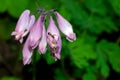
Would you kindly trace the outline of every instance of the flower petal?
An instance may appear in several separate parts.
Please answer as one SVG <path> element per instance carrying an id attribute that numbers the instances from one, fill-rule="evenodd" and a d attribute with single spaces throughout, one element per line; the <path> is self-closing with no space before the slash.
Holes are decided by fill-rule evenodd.
<path id="1" fill-rule="evenodd" d="M 35 21 L 35 17 L 36 16 L 32 15 L 28 18 L 30 18 L 29 23 L 27 28 L 26 26 L 26 30 L 25 30 L 23 35 L 21 36 L 23 37 L 27 35 L 33 25 L 34 25 Z"/>
<path id="2" fill-rule="evenodd" d="M 43 25 L 42 37 L 39 43 L 38 49 L 39 53 L 44 54 L 46 51 L 47 42 L 46 37 L 46 31 L 44 26 Z"/>
<path id="3" fill-rule="evenodd" d="M 33 25 L 35 21 L 35 16 L 34 15 L 30 15 L 30 11 L 29 10 L 25 10 L 21 15 L 18 21 L 16 26 L 15 31 L 13 31 L 11 35 L 15 35 L 15 39 L 18 40 L 20 40 L 21 44 L 23 40 L 23 37 L 27 35 L 30 29 Z"/>
<path id="4" fill-rule="evenodd" d="M 43 15 L 41 15 L 38 19 L 37 21 L 33 26 L 30 31 L 29 37 L 30 39 L 30 45 L 33 49 L 36 48 L 42 36 L 42 34 L 44 23 L 43 19 L 46 17 Z"/>
<path id="5" fill-rule="evenodd" d="M 72 41 L 76 40 L 76 34 L 73 32 L 72 25 L 64 18 L 57 12 L 54 12 L 55 16 L 56 14 L 58 25 L 59 25 L 59 29 L 61 30 L 61 32 L 67 37 L 65 38 L 71 42 L 74 42 Z"/>
<path id="6" fill-rule="evenodd" d="M 31 58 L 33 53 L 33 49 L 29 46 L 29 38 L 28 38 L 25 43 L 23 49 L 22 54 L 23 52 L 23 64 L 25 65 L 30 63 L 31 62 Z"/>
<path id="7" fill-rule="evenodd" d="M 49 48 L 50 48 L 51 54 L 55 59 L 60 59 L 60 53 L 62 44 L 60 35 L 58 30 L 51 16 L 50 15 L 50 20 L 47 31 L 47 40 Z"/>

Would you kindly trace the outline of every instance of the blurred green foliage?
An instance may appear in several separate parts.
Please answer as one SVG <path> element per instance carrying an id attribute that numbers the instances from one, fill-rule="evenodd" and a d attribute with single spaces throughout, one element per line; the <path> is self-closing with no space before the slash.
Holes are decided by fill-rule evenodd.
<path id="1" fill-rule="evenodd" d="M 72 43 L 68 42 L 62 35 L 63 42 L 62 40 L 63 45 L 61 53 L 62 60 L 60 60 L 64 62 L 68 57 L 69 59 L 69 64 L 74 68 L 73 70 L 72 77 L 66 70 L 66 72 L 60 67 L 55 69 L 54 71 L 55 75 L 54 79 L 57 80 L 73 80 L 77 79 L 88 80 L 98 80 L 107 79 L 109 76 L 112 68 L 115 72 L 120 73 L 120 46 L 120 35 L 119 31 L 120 27 L 120 0 L 36 0 L 0 0 L 0 14 L 2 14 L 6 17 L 2 18 L 2 16 L 1 15 L 0 22 L 0 38 L 4 40 L 6 40 L 10 39 L 11 35 L 10 36 L 11 33 L 14 29 L 17 21 L 12 21 L 12 19 L 18 19 L 18 18 L 22 12 L 26 9 L 30 9 L 32 13 L 36 13 L 35 12 L 38 7 L 36 3 L 41 7 L 46 9 L 47 10 L 54 8 L 57 8 L 58 12 L 66 18 L 73 26 L 74 32 L 75 32 L 77 36 L 77 40 Z M 37 56 L 37 60 L 41 59 L 42 56 L 47 62 L 50 65 L 57 62 L 50 56 L 49 51 L 44 55 L 39 55 Z M 9 15 L 4 15 L 4 13 L 6 13 Z M 107 36 L 103 37 L 105 33 Z M 8 80 L 14 80 L 12 79 L 5 79 Z M 63 66 L 66 63 L 62 63 Z M 110 36 L 110 38 L 106 37 Z M 117 37 L 113 37 L 116 36 L 117 35 Z M 116 33 L 118 34 L 114 34 L 115 33 Z"/>
<path id="2" fill-rule="evenodd" d="M 15 77 L 9 77 L 7 76 L 1 79 L 2 80 L 21 80 Z"/>

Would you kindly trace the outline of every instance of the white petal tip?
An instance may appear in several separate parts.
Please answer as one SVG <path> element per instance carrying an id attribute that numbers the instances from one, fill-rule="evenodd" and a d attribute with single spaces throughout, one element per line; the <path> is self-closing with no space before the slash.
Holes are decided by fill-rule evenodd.
<path id="1" fill-rule="evenodd" d="M 11 34 L 12 36 L 17 34 L 15 33 L 17 32 L 12 32 Z"/>
<path id="2" fill-rule="evenodd" d="M 45 54 L 47 49 L 45 48 L 41 48 L 43 49 L 38 49 L 38 52 L 41 54 Z"/>
<path id="3" fill-rule="evenodd" d="M 74 33 L 72 34 L 69 35 L 71 36 L 66 36 L 66 39 L 71 42 L 75 41 L 76 39 L 76 34 Z"/>
<path id="4" fill-rule="evenodd" d="M 23 58 L 23 64 L 26 65 L 31 63 L 31 59 L 29 59 Z"/>
<path id="5" fill-rule="evenodd" d="M 19 41 L 22 45 L 23 42 L 23 39 L 22 37 Z"/>
<path id="6" fill-rule="evenodd" d="M 55 56 L 57 59 L 61 59 L 60 54 L 55 54 Z"/>

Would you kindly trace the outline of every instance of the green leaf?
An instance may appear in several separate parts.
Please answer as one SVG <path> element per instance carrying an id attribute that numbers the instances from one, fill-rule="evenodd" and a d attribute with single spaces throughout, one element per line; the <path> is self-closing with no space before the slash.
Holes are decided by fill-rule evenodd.
<path id="1" fill-rule="evenodd" d="M 106 55 L 107 55 L 108 58 L 107 58 L 112 67 L 115 71 L 120 72 L 120 65 L 119 67 L 120 62 L 119 57 L 120 59 L 120 47 L 114 43 L 111 43 L 104 40 L 103 40 L 98 44 L 101 49 L 102 53 Z"/>
<path id="2" fill-rule="evenodd" d="M 102 23 L 106 26 L 106 30 L 104 31 L 108 32 L 112 32 L 114 29 L 114 31 L 118 31 L 118 29 L 116 25 L 114 23 L 110 17 L 102 19 Z"/>
<path id="3" fill-rule="evenodd" d="M 36 52 L 36 61 L 39 61 L 41 59 L 41 55 L 37 50 Z M 35 52 L 35 51 L 34 50 L 34 52 Z M 33 55 L 34 55 L 34 54 L 33 53 Z"/>
<path id="4" fill-rule="evenodd" d="M 87 72 L 87 73 L 83 75 L 83 80 L 97 80 L 95 75 L 91 72 Z"/>
<path id="5" fill-rule="evenodd" d="M 87 13 L 78 2 L 73 0 L 69 0 L 69 2 L 66 0 L 61 0 L 62 3 L 68 12 L 69 12 L 73 19 L 73 22 L 77 25 L 83 25 L 88 18 L 88 14 Z"/>
<path id="6" fill-rule="evenodd" d="M 92 46 L 89 44 L 85 44 L 83 41 L 85 40 L 81 38 L 79 39 L 78 37 L 77 40 L 69 45 L 70 50 L 71 54 L 70 53 L 73 62 L 76 63 L 74 64 L 80 68 L 86 67 L 89 66 L 88 60 L 92 59 L 96 59 L 96 54 L 93 50 Z"/>
<path id="7" fill-rule="evenodd" d="M 12 16 L 18 18 L 23 11 L 27 9 L 26 8 L 28 4 L 28 0 L 9 0 L 9 4 L 8 11 Z"/>
<path id="8" fill-rule="evenodd" d="M 91 35 L 89 35 L 85 33 L 85 35 L 83 32 L 84 42 L 87 44 L 91 44 L 93 47 L 96 43 L 96 37 Z"/>
<path id="9" fill-rule="evenodd" d="M 98 55 L 96 67 L 100 68 L 101 73 L 104 77 L 108 77 L 109 75 L 109 68 L 107 64 L 107 58 L 104 53 L 105 52 L 102 52 L 101 48 L 97 47 L 97 53 Z"/>
<path id="10" fill-rule="evenodd" d="M 68 46 L 66 46 L 63 42 L 61 53 L 60 52 L 61 56 L 61 59 L 66 59 L 64 58 L 68 57 L 69 54 L 70 56 Z"/>
<path id="11" fill-rule="evenodd" d="M 120 16 L 120 0 L 108 0 L 109 2 L 112 6 L 116 13 Z"/>
<path id="12" fill-rule="evenodd" d="M 43 56 L 47 62 L 48 64 L 52 64 L 56 62 L 56 60 L 49 54 L 51 53 L 47 51 L 45 54 L 44 56 L 43 54 Z"/>
<path id="13" fill-rule="evenodd" d="M 65 73 L 62 73 L 64 72 L 59 69 L 56 69 L 55 72 L 54 79 L 57 80 L 69 80 L 67 76 L 66 77 Z"/>
<path id="14" fill-rule="evenodd" d="M 34 0 L 29 0 L 28 3 L 27 8 L 32 12 L 30 13 L 34 13 L 38 10 L 36 9 L 40 7 L 37 6 L 37 4 L 40 4 L 38 3 Z"/>
<path id="15" fill-rule="evenodd" d="M 111 44 L 112 48 L 112 51 L 111 48 L 107 51 L 109 54 L 109 59 L 110 63 L 115 71 L 120 72 L 120 59 L 119 61 L 120 57 L 120 47 L 119 46 L 115 44 Z"/>
<path id="16" fill-rule="evenodd" d="M 10 77 L 6 76 L 6 77 L 1 78 L 1 80 L 21 80 L 18 78 L 14 77 Z"/>
<path id="17" fill-rule="evenodd" d="M 64 6 L 61 6 L 59 11 L 63 17 L 69 21 L 71 20 L 71 16 L 69 12 L 68 12 Z"/>
<path id="18" fill-rule="evenodd" d="M 110 33 L 111 32 L 114 30 L 114 31 L 118 31 L 117 25 L 116 27 L 112 20 L 108 17 L 106 18 L 107 17 L 104 18 L 96 16 L 92 16 L 86 21 L 86 25 L 85 23 L 84 26 L 82 27 L 84 27 L 90 31 L 91 33 L 98 34 L 102 33 L 103 31 L 106 32 Z"/>
<path id="19" fill-rule="evenodd" d="M 109 75 L 110 70 L 107 64 L 103 64 L 101 67 L 101 73 L 104 77 L 108 77 Z"/>
<path id="20" fill-rule="evenodd" d="M 98 0 L 100 1 L 96 0 L 85 0 L 85 4 L 88 9 L 93 13 L 97 13 L 101 15 L 105 15 L 107 10 L 106 9 L 105 5 L 103 4 L 103 0 Z"/>
<path id="21" fill-rule="evenodd" d="M 8 6 L 7 3 L 8 0 L 0 0 L 0 12 L 2 12 L 2 13 L 6 11 Z"/>

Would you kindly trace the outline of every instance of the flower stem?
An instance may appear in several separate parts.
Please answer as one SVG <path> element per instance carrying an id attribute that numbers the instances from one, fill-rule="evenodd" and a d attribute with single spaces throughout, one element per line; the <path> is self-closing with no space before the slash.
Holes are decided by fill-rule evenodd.
<path id="1" fill-rule="evenodd" d="M 33 77 L 32 80 L 36 80 L 36 52 L 34 52 L 32 63 L 32 67 L 33 71 L 32 73 Z"/>

